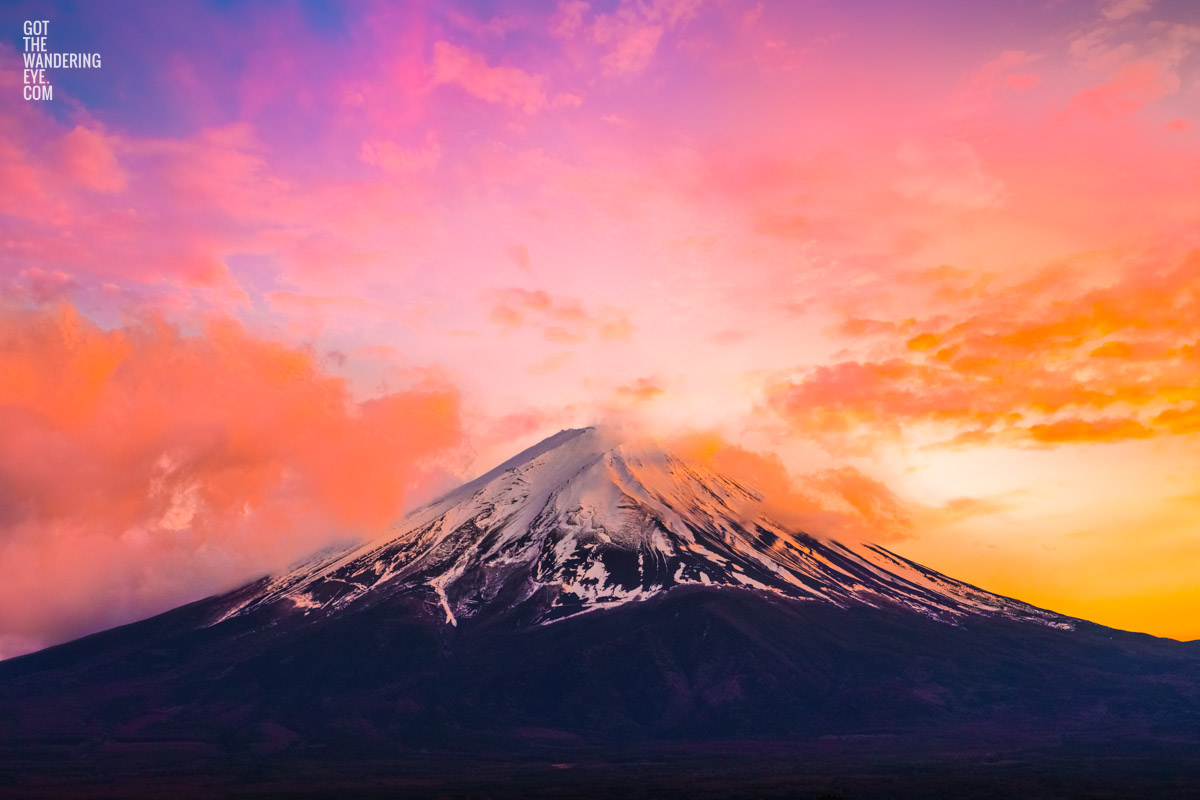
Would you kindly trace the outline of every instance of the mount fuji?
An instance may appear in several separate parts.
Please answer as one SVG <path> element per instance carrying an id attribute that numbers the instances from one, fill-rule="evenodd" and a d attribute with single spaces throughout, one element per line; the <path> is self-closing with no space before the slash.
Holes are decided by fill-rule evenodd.
<path id="1" fill-rule="evenodd" d="M 959 796 L 1004 797 L 1144 795 L 1191 798 L 1200 783 L 1200 645 L 1117 631 L 1047 611 L 950 578 L 878 545 L 809 535 L 771 517 L 769 498 L 705 466 L 651 446 L 615 442 L 596 429 L 562 431 L 406 517 L 378 540 L 317 556 L 287 572 L 155 617 L 0 663 L 0 796 L 493 796 Z"/>
<path id="2" fill-rule="evenodd" d="M 847 606 L 896 607 L 948 622 L 984 614 L 1069 629 L 1071 620 L 948 578 L 876 545 L 821 539 L 785 527 L 762 512 L 762 495 L 706 467 L 657 448 L 613 443 L 593 428 L 561 432 L 409 516 L 380 541 L 317 559 L 275 579 L 222 615 L 218 621 L 266 608 L 309 615 L 339 614 L 398 595 L 418 597 L 440 608 L 448 625 L 479 615 L 512 612 L 530 624 L 543 624 L 662 595 L 673 588 L 688 586 L 736 587 L 801 600 Z"/>

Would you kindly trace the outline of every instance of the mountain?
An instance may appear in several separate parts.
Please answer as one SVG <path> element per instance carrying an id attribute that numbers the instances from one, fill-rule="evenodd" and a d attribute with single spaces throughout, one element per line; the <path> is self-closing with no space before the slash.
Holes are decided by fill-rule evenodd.
<path id="1" fill-rule="evenodd" d="M 382 540 L 314 561 L 276 579 L 223 615 L 222 620 L 268 606 L 310 614 L 337 614 L 402 593 L 437 602 L 450 626 L 475 615 L 514 612 L 531 624 L 545 624 L 591 611 L 645 600 L 682 585 L 741 587 L 796 599 L 838 605 L 895 606 L 948 622 L 974 615 L 993 615 L 1061 628 L 1073 627 L 1068 619 L 954 580 L 874 545 L 823 540 L 787 528 L 762 513 L 763 496 L 697 463 L 685 461 L 663 450 L 609 442 L 592 428 L 563 431 L 411 515 Z"/>
<path id="2" fill-rule="evenodd" d="M 1120 632 L 1063 616 L 956 581 L 877 545 L 813 537 L 774 521 L 755 489 L 655 447 L 611 441 L 599 430 L 561 432 L 408 516 L 378 541 L 317 557 L 285 574 L 156 617 L 0 664 L 0 796 L 328 796 L 590 796 L 980 796 L 1074 796 L 1069 791 L 1192 797 L 1200 778 L 1200 645 Z"/>

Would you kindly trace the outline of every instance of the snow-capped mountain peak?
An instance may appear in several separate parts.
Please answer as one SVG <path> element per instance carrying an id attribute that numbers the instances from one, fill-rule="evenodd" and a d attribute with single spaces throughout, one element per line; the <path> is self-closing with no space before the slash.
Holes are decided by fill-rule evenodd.
<path id="1" fill-rule="evenodd" d="M 979 614 L 1008 616 L 1060 627 L 1071 627 L 1068 619 L 979 589 L 927 569 L 877 545 L 818 538 L 780 525 L 763 513 L 760 494 L 704 466 L 651 446 L 622 444 L 593 428 L 561 431 L 478 478 L 406 516 L 391 532 L 376 541 L 313 561 L 267 583 L 264 589 L 222 615 L 222 619 L 267 606 L 333 613 L 401 593 L 422 596 L 451 626 L 487 611 L 519 610 L 533 622 L 544 624 L 575 615 L 640 600 L 686 585 L 724 586 L 837 605 L 897 606 L 950 622 Z"/>

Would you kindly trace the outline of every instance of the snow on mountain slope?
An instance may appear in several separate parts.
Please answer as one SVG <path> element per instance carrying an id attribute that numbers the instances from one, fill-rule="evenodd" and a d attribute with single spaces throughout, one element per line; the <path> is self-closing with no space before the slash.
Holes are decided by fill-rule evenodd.
<path id="1" fill-rule="evenodd" d="M 601 432 L 590 429 L 561 431 L 486 474 L 407 516 L 386 536 L 362 546 L 318 558 L 268 583 L 262 592 L 223 614 L 222 619 L 266 606 L 332 613 L 400 593 L 415 593 L 436 604 L 449 625 L 487 610 L 524 609 L 542 624 L 585 612 L 639 600 L 688 584 L 733 586 L 835 605 L 900 606 L 947 622 L 978 614 L 1000 615 L 1057 627 L 1072 627 L 1068 619 L 943 576 L 876 545 L 819 538 L 786 528 L 760 513 L 762 498 L 755 491 L 699 465 L 663 451 L 608 442 Z"/>

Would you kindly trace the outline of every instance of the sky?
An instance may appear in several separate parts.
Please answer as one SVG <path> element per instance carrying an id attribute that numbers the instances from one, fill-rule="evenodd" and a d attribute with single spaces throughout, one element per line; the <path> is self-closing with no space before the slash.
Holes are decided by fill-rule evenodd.
<path id="1" fill-rule="evenodd" d="M 660 0 L 529 2 L 17 2 L 0 7 L 0 658 L 11 656 L 227 590 L 328 546 L 381 534 L 401 512 L 562 428 L 602 424 L 664 438 L 812 511 L 813 534 L 869 538 L 954 577 L 1070 615 L 1172 638 L 1200 639 L 1200 6 L 1189 0 L 1015 0 L 1009 3 Z M 47 69 L 51 100 L 24 99 L 24 21 L 46 21 L 47 52 L 101 54 L 99 69 Z"/>

